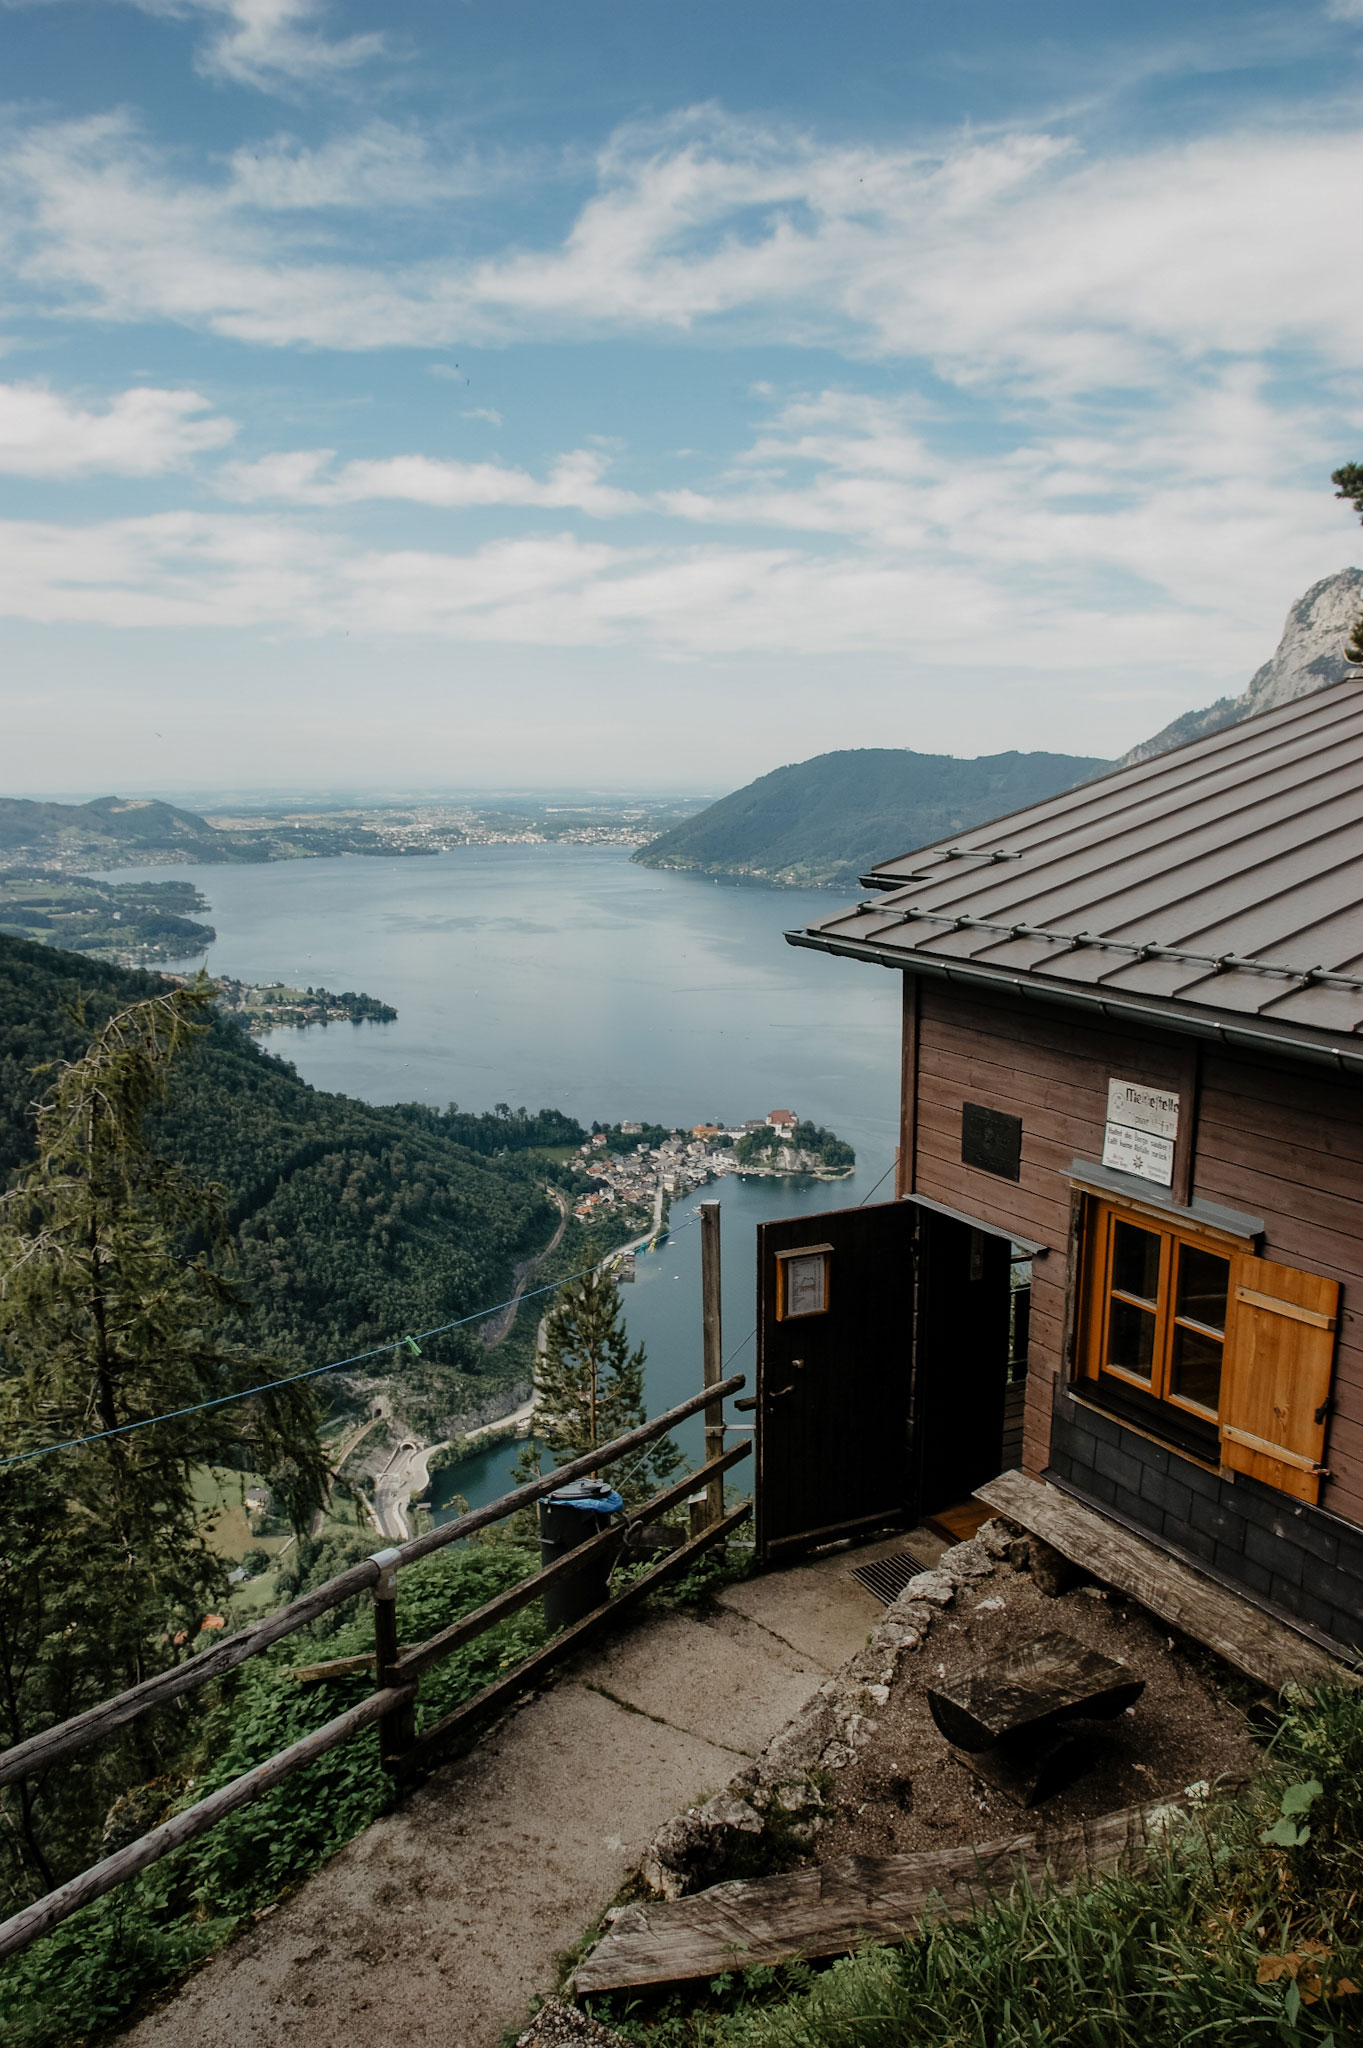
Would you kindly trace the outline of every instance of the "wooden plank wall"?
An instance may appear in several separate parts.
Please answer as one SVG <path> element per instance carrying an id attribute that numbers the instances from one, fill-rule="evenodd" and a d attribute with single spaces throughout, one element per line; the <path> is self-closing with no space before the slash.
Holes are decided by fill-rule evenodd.
<path id="1" fill-rule="evenodd" d="M 1047 1464 L 1053 1382 L 1062 1360 L 1071 1187 L 1059 1174 L 1074 1159 L 1101 1160 L 1108 1079 L 1128 1078 L 1179 1091 L 1183 1105 L 1175 1187 L 1265 1218 L 1264 1256 L 1340 1279 L 1345 1287 L 1328 1459 L 1333 1475 L 1323 1490 L 1321 1506 L 1363 1525 L 1363 1085 L 1326 1071 L 1253 1060 L 1170 1034 L 1125 1030 L 1101 1018 L 923 978 L 917 996 L 913 1087 L 906 1072 L 905 1106 L 917 1123 L 903 1134 L 902 1157 L 912 1163 L 913 1187 L 906 1187 L 1050 1246 L 1049 1257 L 1035 1261 L 1023 1468 L 1037 1475 Z M 1022 1177 L 1017 1184 L 961 1163 L 961 1111 L 966 1100 L 1022 1118 Z"/>
<path id="2" fill-rule="evenodd" d="M 1335 1403 L 1324 1454 L 1332 1475 L 1322 1488 L 1320 1506 L 1363 1526 L 1363 1085 L 1318 1069 L 1263 1063 L 1210 1048 L 1204 1052 L 1196 1163 L 1196 1192 L 1254 1213 L 1265 1219 L 1264 1257 L 1340 1280 L 1343 1284 L 1333 1392 Z"/>

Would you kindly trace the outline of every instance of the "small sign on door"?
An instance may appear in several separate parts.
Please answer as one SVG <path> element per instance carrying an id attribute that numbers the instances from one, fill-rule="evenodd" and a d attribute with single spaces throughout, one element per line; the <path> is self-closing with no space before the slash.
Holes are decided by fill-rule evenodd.
<path id="1" fill-rule="evenodd" d="M 777 1320 L 782 1321 L 798 1317 L 825 1313 L 829 1306 L 829 1263 L 832 1245 L 824 1244 L 797 1248 L 777 1254 Z"/>
<path id="2" fill-rule="evenodd" d="M 1172 1185 L 1174 1149 L 1178 1128 L 1179 1094 L 1115 1078 L 1109 1082 L 1103 1164 L 1168 1187 Z"/>

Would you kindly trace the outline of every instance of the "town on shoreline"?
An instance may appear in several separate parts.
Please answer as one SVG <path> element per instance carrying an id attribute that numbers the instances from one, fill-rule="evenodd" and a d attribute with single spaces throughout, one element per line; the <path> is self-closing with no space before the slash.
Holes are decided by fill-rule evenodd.
<path id="1" fill-rule="evenodd" d="M 846 1178 L 855 1168 L 854 1149 L 829 1131 L 799 1119 L 791 1109 L 776 1109 L 734 1128 L 704 1123 L 664 1135 L 628 1119 L 612 1129 L 598 1129 L 577 1149 L 583 1171 L 597 1184 L 574 1204 L 574 1214 L 581 1222 L 614 1205 L 641 1207 L 660 1198 L 669 1200 L 725 1175 L 807 1176 L 830 1180 Z"/>

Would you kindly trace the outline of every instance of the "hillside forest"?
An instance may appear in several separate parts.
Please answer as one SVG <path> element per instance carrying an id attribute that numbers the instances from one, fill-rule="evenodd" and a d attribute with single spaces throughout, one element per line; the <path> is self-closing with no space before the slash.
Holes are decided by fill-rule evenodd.
<path id="1" fill-rule="evenodd" d="M 578 1125 L 559 1116 L 441 1114 L 418 1105 L 379 1108 L 312 1088 L 229 1019 L 213 1014 L 202 1040 L 180 1064 L 169 1099 L 149 1114 L 148 1131 L 157 1151 L 194 1178 L 223 1188 L 234 1284 L 252 1307 L 235 1334 L 292 1367 L 319 1365 L 391 1344 L 396 1334 L 451 1321 L 510 1295 L 516 1264 L 544 1248 L 560 1219 L 545 1186 L 561 1169 L 528 1151 L 548 1135 L 559 1146 L 586 1137 Z M 0 1175 L 7 1177 L 32 1158 L 41 1068 L 79 1056 L 101 1022 L 166 983 L 154 976 L 74 957 L 34 943 L 0 936 Z M 498 1388 L 525 1375 L 518 1341 L 487 1349 L 474 1328 L 449 1331 L 398 1357 L 388 1349 L 327 1381 L 328 1408 L 341 1416 L 359 1413 L 378 1391 L 390 1396 L 397 1417 L 429 1437 L 446 1437 L 482 1411 Z"/>
<path id="2" fill-rule="evenodd" d="M 180 1661 L 252 1615 L 239 1598 L 264 1585 L 275 1603 L 317 1587 L 376 1546 L 358 1514 L 347 1528 L 335 1460 L 378 1387 L 409 1426 L 440 1435 L 529 1361 L 515 1329 L 486 1346 L 474 1327 L 426 1335 L 430 1319 L 469 1316 L 509 1293 L 513 1275 L 564 1223 L 550 1190 L 578 1173 L 559 1155 L 587 1134 L 558 1111 L 437 1112 L 416 1104 L 378 1110 L 312 1089 L 214 1008 L 213 986 L 123 971 L 21 940 L 0 939 L 0 1726 L 0 1746 L 18 1743 Z M 271 1904 L 394 1799 L 373 1743 L 349 1743 L 0 1966 L 0 2037 L 20 2048 L 58 2048 L 95 2039 Z M 375 1624 L 359 1598 L 330 1611 L 238 1672 L 0 1790 L 0 1901 L 12 1912 L 314 1730 L 373 1686 L 362 1666 Z M 565 1389 L 589 1371 L 593 1422 L 624 1430 L 642 1419 L 642 1350 L 627 1351 L 615 1282 L 596 1272 L 559 1290 L 548 1350 Z M 404 1570 L 398 1606 L 403 1640 L 421 1640 L 536 1569 L 533 1521 L 523 1518 Z M 417 1726 L 429 1727 L 545 1638 L 538 1605 L 491 1629 L 439 1667 L 423 1688 Z M 215 1530 L 233 1480 L 264 1479 L 289 1538 L 245 1589 Z M 542 1436 L 554 1462 L 571 1453 L 562 1397 Z M 367 1347 L 379 1354 L 317 1379 L 289 1377 Z M 338 1676 L 308 1688 L 295 1667 L 341 1659 Z M 589 1253 L 570 1225 L 555 1277 Z M 648 1469 L 665 1478 L 678 1458 L 663 1442 Z M 393 1338 L 417 1325 L 422 1344 Z"/>

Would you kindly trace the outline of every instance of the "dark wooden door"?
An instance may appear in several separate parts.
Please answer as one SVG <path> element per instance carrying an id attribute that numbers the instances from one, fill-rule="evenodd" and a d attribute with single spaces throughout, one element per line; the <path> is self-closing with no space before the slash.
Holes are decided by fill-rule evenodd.
<path id="1" fill-rule="evenodd" d="M 1010 1245 L 1007 1235 L 910 1200 L 787 1219 L 758 1226 L 757 1549 L 767 1559 L 864 1531 L 909 1522 L 962 1501 L 1001 1469 L 1010 1333 Z"/>
<path id="2" fill-rule="evenodd" d="M 1010 1292 L 1011 1246 L 1007 1237 L 922 1206 L 918 1211 L 914 1402 L 912 1420 L 914 1519 L 968 1500 L 976 1487 L 1001 1472 L 1010 1350 Z"/>
<path id="3" fill-rule="evenodd" d="M 905 1203 L 892 1203 L 774 1221 L 758 1226 L 757 1545 L 766 1558 L 901 1519 L 910 1505 L 911 1477 L 909 1434 L 913 1343 L 915 1210 Z"/>

